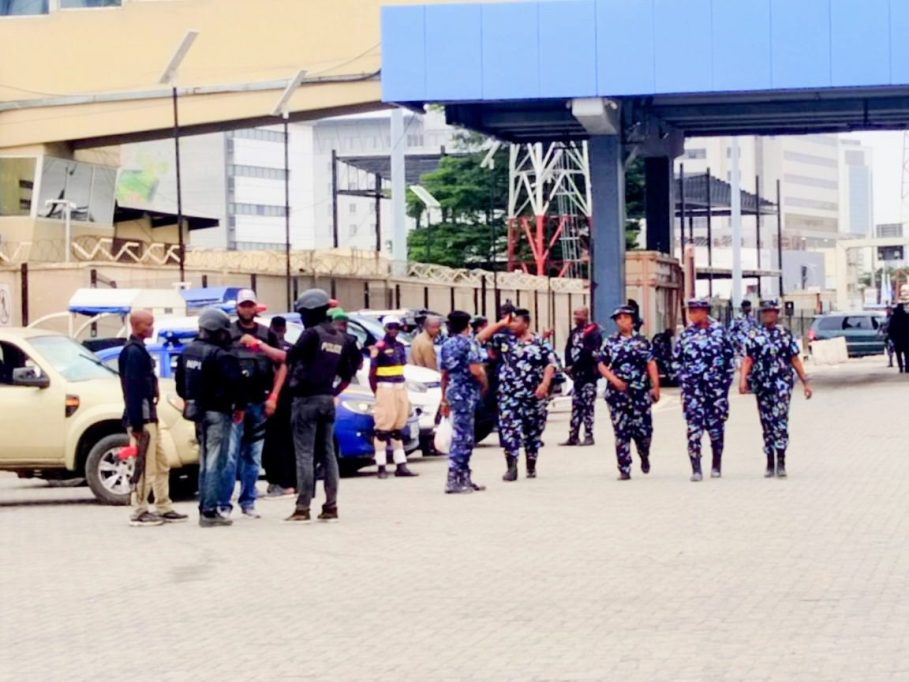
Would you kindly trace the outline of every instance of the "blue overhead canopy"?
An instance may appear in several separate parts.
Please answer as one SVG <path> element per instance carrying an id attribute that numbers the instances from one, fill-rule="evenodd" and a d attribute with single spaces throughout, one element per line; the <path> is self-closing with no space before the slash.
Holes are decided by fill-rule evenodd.
<path id="1" fill-rule="evenodd" d="M 525 0 L 516 2 L 385 6 L 382 11 L 382 98 L 388 102 L 418 107 L 428 103 L 445 103 L 449 121 L 514 141 L 582 138 L 589 134 L 566 106 L 566 99 L 609 98 L 621 103 L 625 131 L 649 115 L 690 135 L 735 134 L 777 134 L 901 128 L 909 125 L 909 8 L 907 0 Z"/>

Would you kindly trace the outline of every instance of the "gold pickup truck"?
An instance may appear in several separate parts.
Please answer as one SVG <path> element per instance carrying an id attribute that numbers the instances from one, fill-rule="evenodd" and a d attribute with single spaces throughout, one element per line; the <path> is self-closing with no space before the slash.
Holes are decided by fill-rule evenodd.
<path id="1" fill-rule="evenodd" d="M 122 419 L 124 408 L 119 376 L 84 347 L 65 335 L 38 329 L 0 328 L 0 471 L 14 471 L 22 478 L 39 477 L 54 481 L 84 477 L 97 500 L 109 504 L 127 504 L 129 500 L 129 481 L 134 459 L 121 460 L 118 454 L 129 441 Z M 161 380 L 161 401 L 158 407 L 162 440 L 172 471 L 193 476 L 193 469 L 185 469 L 198 464 L 198 452 L 192 423 L 183 420 L 173 381 Z"/>

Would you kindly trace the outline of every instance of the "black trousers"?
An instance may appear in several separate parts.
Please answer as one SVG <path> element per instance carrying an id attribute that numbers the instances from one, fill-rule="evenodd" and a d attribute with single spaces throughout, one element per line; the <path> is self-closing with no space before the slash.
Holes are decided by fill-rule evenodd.
<path id="1" fill-rule="evenodd" d="M 268 483 L 286 488 L 296 488 L 296 464 L 292 430 L 291 425 L 291 411 L 292 398 L 285 393 L 279 401 L 277 412 L 267 422 L 262 461 Z"/>
<path id="2" fill-rule="evenodd" d="M 909 344 L 895 344 L 895 353 L 899 370 L 901 372 L 909 372 Z"/>

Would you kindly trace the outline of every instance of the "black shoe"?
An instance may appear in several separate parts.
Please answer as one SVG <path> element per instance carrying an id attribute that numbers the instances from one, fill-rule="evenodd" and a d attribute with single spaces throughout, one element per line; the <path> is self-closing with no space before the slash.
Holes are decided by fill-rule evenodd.
<path id="1" fill-rule="evenodd" d="M 503 476 L 503 481 L 507 481 L 511 482 L 516 481 L 518 477 L 517 464 L 517 457 L 514 457 L 506 455 L 507 469 L 506 473 Z"/>
<path id="2" fill-rule="evenodd" d="M 183 522 L 187 521 L 188 517 L 187 515 L 178 513 L 174 510 L 169 510 L 171 511 L 156 515 L 166 523 L 176 523 Z"/>
<path id="3" fill-rule="evenodd" d="M 714 455 L 712 461 L 711 478 L 721 478 L 721 456 Z"/>
<path id="4" fill-rule="evenodd" d="M 383 465 L 378 467 L 377 478 L 382 479 L 386 479 L 388 478 L 388 474 L 385 466 Z"/>
<path id="5" fill-rule="evenodd" d="M 630 472 L 622 471 L 621 471 L 619 476 L 617 480 L 622 481 L 632 480 L 631 479 L 631 477 Z"/>
<path id="6" fill-rule="evenodd" d="M 469 469 L 463 473 L 463 480 L 465 485 L 472 491 L 478 492 L 486 490 L 486 486 L 479 484 L 475 483 L 472 479 L 472 473 Z"/>
<path id="7" fill-rule="evenodd" d="M 691 474 L 689 481 L 694 482 L 699 482 L 703 480 L 703 476 L 701 471 L 696 471 Z"/>
<path id="8" fill-rule="evenodd" d="M 419 475 L 409 469 L 406 463 L 401 463 L 396 466 L 395 477 L 415 477 Z"/>
<path id="9" fill-rule="evenodd" d="M 339 521 L 338 511 L 336 507 L 330 508 L 323 507 L 321 512 L 318 517 L 318 520 L 326 522 L 335 521 Z"/>
<path id="10" fill-rule="evenodd" d="M 710 476 L 712 477 L 710 478 L 721 478 L 722 474 L 721 475 L 721 470 L 717 468 L 712 468 Z"/>
<path id="11" fill-rule="evenodd" d="M 310 511 L 308 508 L 304 509 L 299 509 L 299 508 L 294 511 L 292 515 L 284 519 L 289 522 L 309 522 L 311 519 Z"/>
<path id="12" fill-rule="evenodd" d="M 593 436 L 588 434 L 585 438 L 583 442 L 582 441 L 581 446 L 594 446 L 595 442 Z"/>
<path id="13" fill-rule="evenodd" d="M 703 480 L 700 458 L 690 458 L 691 463 L 692 467 L 692 474 L 690 477 L 690 482 L 699 482 Z"/>
<path id="14" fill-rule="evenodd" d="M 772 454 L 767 456 L 767 462 L 765 471 L 764 478 L 773 478 L 775 475 L 775 464 L 774 457 Z"/>
<path id="15" fill-rule="evenodd" d="M 215 513 L 211 515 L 206 515 L 204 514 L 199 517 L 199 527 L 222 527 L 231 526 L 233 522 L 230 518 L 225 517 L 218 513 Z"/>
<path id="16" fill-rule="evenodd" d="M 528 457 L 526 461 L 526 467 L 527 469 L 526 474 L 527 478 L 533 479 L 537 477 L 536 470 L 536 458 L 532 458 Z"/>
<path id="17" fill-rule="evenodd" d="M 147 511 L 140 514 L 131 516 L 130 518 L 129 525 L 135 527 L 151 527 L 164 525 L 165 521 L 159 516 Z"/>
<path id="18" fill-rule="evenodd" d="M 567 447 L 568 446 L 578 446 L 579 442 L 577 437 L 569 437 L 565 442 L 559 443 L 559 446 Z"/>
<path id="19" fill-rule="evenodd" d="M 641 455 L 641 469 L 642 473 L 647 474 L 651 471 L 651 467 L 649 455 Z"/>

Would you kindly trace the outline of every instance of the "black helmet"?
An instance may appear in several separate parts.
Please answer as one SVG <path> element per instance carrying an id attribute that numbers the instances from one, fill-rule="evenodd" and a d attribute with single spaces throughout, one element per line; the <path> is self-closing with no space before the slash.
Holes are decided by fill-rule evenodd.
<path id="1" fill-rule="evenodd" d="M 295 311 L 300 312 L 304 310 L 313 310 L 321 308 L 327 308 L 330 303 L 330 297 L 324 290 L 315 288 L 305 291 L 300 295 L 295 304 Z"/>
<path id="2" fill-rule="evenodd" d="M 217 308 L 209 307 L 203 310 L 199 317 L 199 325 L 200 329 L 211 332 L 228 331 L 231 323 L 229 316 L 224 311 Z"/>

